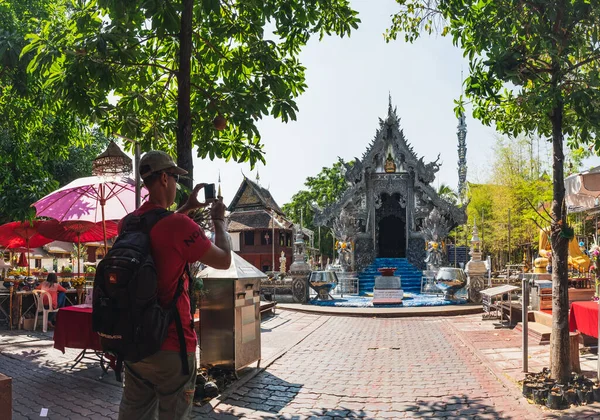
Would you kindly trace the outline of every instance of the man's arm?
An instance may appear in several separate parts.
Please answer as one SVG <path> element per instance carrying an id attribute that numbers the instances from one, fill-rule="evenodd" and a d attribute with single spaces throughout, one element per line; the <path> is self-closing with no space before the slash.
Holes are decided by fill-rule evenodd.
<path id="1" fill-rule="evenodd" d="M 210 212 L 215 232 L 215 241 L 205 253 L 200 260 L 203 263 L 218 269 L 226 269 L 230 267 L 231 263 L 231 247 L 227 232 L 226 233 L 224 220 L 225 206 L 220 196 L 212 205 Z"/>
<path id="2" fill-rule="evenodd" d="M 218 220 L 213 218 L 213 222 L 215 231 L 215 241 L 205 253 L 200 260 L 203 263 L 217 269 L 226 269 L 230 267 L 231 263 L 231 248 L 227 233 L 226 234 L 225 225 L 223 219 Z"/>

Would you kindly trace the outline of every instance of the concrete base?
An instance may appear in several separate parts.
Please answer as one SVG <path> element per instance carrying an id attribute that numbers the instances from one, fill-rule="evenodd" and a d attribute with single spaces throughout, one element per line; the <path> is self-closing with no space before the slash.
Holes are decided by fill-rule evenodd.
<path id="1" fill-rule="evenodd" d="M 373 305 L 399 304 L 401 304 L 404 296 L 404 293 L 402 289 L 379 289 L 375 288 L 373 292 Z"/>
<path id="2" fill-rule="evenodd" d="M 7 420 L 12 420 L 12 378 L 4 375 L 0 373 L 0 419 Z"/>
<path id="3" fill-rule="evenodd" d="M 298 304 L 279 304 L 276 306 L 280 309 L 306 313 L 322 315 L 360 317 L 379 318 L 421 317 L 436 316 L 453 316 L 473 314 L 479 314 L 483 312 L 482 305 L 474 304 L 453 305 L 441 306 L 405 307 L 397 308 L 399 307 L 388 308 L 384 307 L 370 308 L 332 307 Z"/>

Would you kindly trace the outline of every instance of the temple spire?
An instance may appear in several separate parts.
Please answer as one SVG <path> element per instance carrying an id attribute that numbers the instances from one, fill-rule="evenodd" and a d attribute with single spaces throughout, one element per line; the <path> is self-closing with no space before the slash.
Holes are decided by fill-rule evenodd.
<path id="1" fill-rule="evenodd" d="M 218 190 L 217 197 L 222 197 L 221 186 L 221 182 L 220 171 L 219 169 L 218 178 Z"/>
<path id="2" fill-rule="evenodd" d="M 458 185 L 458 194 L 461 202 L 465 202 L 465 193 L 467 169 L 466 160 L 467 149 L 466 144 L 467 127 L 465 115 L 462 111 L 458 119 L 457 133 L 458 141 L 458 176 L 459 180 Z M 463 78 L 462 71 L 461 72 L 461 83 Z"/>
<path id="3" fill-rule="evenodd" d="M 390 91 L 388 95 L 389 96 L 388 111 L 388 116 L 391 116 L 393 112 L 392 100 L 391 93 Z"/>

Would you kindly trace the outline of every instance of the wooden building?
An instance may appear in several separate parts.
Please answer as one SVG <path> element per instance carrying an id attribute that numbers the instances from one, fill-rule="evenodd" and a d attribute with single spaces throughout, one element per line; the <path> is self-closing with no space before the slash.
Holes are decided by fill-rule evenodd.
<path id="1" fill-rule="evenodd" d="M 280 270 L 280 259 L 282 250 L 286 258 L 286 272 L 293 260 L 293 223 L 288 220 L 267 189 L 266 189 L 245 177 L 228 208 L 229 213 L 227 220 L 227 229 L 232 238 L 233 250 L 246 260 L 263 272 Z"/>

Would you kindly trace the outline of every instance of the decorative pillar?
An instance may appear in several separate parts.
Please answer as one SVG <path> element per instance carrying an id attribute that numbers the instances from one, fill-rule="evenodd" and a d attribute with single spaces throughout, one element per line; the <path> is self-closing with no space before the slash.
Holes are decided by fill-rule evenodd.
<path id="1" fill-rule="evenodd" d="M 465 271 L 468 277 L 468 292 L 469 300 L 474 303 L 481 303 L 482 299 L 480 291 L 484 289 L 486 286 L 485 276 L 487 272 L 486 262 L 481 259 L 481 241 L 479 237 L 475 220 L 474 222 L 473 231 L 471 240 L 470 255 L 471 257 L 466 266 Z"/>
<path id="2" fill-rule="evenodd" d="M 290 273 L 292 277 L 292 293 L 294 302 L 301 303 L 306 303 L 308 300 L 309 291 L 308 284 L 308 279 L 311 269 L 309 265 L 305 260 L 305 243 L 303 237 L 302 228 L 300 227 L 297 232 L 294 244 L 294 260 L 290 267 Z"/>

